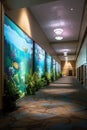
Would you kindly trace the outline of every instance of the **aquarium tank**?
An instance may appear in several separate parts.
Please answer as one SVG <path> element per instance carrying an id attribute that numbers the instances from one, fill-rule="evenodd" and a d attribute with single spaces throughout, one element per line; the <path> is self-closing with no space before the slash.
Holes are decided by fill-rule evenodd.
<path id="1" fill-rule="evenodd" d="M 54 58 L 53 61 L 53 68 L 54 78 L 55 80 L 56 70 L 56 62 Z"/>
<path id="2" fill-rule="evenodd" d="M 46 71 L 50 74 L 51 74 L 52 64 L 52 59 L 50 55 L 48 54 L 46 54 Z"/>
<path id="3" fill-rule="evenodd" d="M 58 69 L 58 62 L 56 62 L 56 72 L 57 74 L 59 70 Z"/>
<path id="4" fill-rule="evenodd" d="M 58 72 L 61 72 L 61 67 L 59 63 L 58 66 Z"/>
<path id="5" fill-rule="evenodd" d="M 19 87 L 20 91 L 23 93 L 25 93 L 26 89 L 25 84 L 25 78 L 28 74 L 32 68 L 33 49 L 33 41 L 15 24 L 10 18 L 5 15 L 4 20 L 4 45 L 5 43 L 4 48 L 4 71 L 8 78 L 9 79 L 10 77 L 13 78 L 16 83 L 17 87 Z"/>
<path id="6" fill-rule="evenodd" d="M 34 68 L 35 72 L 37 72 L 39 76 L 40 77 L 44 75 L 45 71 L 45 52 L 39 45 L 35 43 L 35 63 Z"/>

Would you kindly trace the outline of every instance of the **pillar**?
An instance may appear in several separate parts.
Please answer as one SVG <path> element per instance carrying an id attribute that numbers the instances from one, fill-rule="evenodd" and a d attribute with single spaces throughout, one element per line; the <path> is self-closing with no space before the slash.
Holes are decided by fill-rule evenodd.
<path id="1" fill-rule="evenodd" d="M 0 0 L 0 112 L 3 108 L 3 97 L 4 91 L 3 93 L 4 79 L 4 33 L 3 29 L 4 25 L 4 10 L 2 2 Z"/>

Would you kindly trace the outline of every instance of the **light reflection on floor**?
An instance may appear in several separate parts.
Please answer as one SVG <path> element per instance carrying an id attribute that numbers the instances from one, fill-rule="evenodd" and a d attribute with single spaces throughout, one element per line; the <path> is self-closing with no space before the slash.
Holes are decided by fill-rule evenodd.
<path id="1" fill-rule="evenodd" d="M 78 90 L 76 89 L 68 89 L 70 88 L 66 89 L 68 88 L 64 89 L 66 88 L 62 89 L 60 87 L 59 91 L 58 89 L 50 88 L 52 89 L 49 89 L 45 90 L 47 89 L 42 90 L 43 93 L 52 94 L 50 95 L 55 94 L 69 94 L 74 92 L 78 92 Z"/>
<path id="2" fill-rule="evenodd" d="M 19 128 L 21 129 L 26 127 L 26 129 L 35 130 L 57 130 L 63 129 L 64 130 L 68 129 L 71 130 L 73 126 L 73 130 L 78 128 L 80 130 L 82 126 L 82 130 L 87 129 L 87 91 L 85 91 L 82 89 L 78 87 L 75 87 L 72 82 L 72 84 L 61 84 L 61 85 L 54 82 L 55 83 L 50 84 L 50 86 L 43 88 L 34 95 L 32 96 L 28 96 L 23 99 L 19 101 L 18 101 L 17 105 L 21 107 L 16 111 L 13 112 L 9 114 L 10 119 L 11 118 L 8 123 L 11 122 L 9 127 L 13 128 L 11 129 L 13 130 L 17 130 L 17 128 Z M 71 82 L 71 78 L 70 81 L 69 81 L 69 77 L 68 79 L 64 79 L 68 81 Z M 62 83 L 63 81 L 65 82 L 63 78 L 62 80 L 61 78 Z M 77 83 L 76 80 L 74 80 L 75 84 Z"/>

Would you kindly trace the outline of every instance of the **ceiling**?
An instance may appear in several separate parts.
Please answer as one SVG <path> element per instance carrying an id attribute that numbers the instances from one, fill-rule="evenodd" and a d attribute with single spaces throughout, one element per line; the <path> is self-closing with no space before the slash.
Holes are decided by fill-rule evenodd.
<path id="1" fill-rule="evenodd" d="M 63 57 L 63 52 L 66 51 L 67 51 L 68 56 L 68 60 L 75 60 L 76 58 L 76 53 L 79 40 L 79 38 L 81 27 L 82 19 L 84 8 L 85 0 L 14 0 L 16 1 L 10 0 L 4 0 L 4 1 L 6 5 L 9 9 L 16 9 L 24 7 L 28 7 L 29 8 L 44 32 L 48 39 L 50 44 L 58 55 L 61 60 L 65 60 L 64 55 Z M 62 28 L 63 30 L 62 34 L 55 34 L 54 29 L 56 29 L 57 28 Z M 61 40 L 56 40 L 55 37 L 57 36 L 61 36 L 64 38 Z"/>

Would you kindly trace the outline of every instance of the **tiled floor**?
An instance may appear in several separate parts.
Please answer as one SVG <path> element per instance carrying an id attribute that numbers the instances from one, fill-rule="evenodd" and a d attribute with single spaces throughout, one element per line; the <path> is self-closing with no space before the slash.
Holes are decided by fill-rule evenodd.
<path id="1" fill-rule="evenodd" d="M 84 89 L 78 82 L 75 78 L 71 77 L 64 77 L 50 84 L 50 86 L 45 87 L 36 92 L 36 95 L 30 96 L 28 96 L 21 100 L 17 102 L 17 106 L 19 106 L 19 108 L 15 111 L 0 117 L 0 130 L 78 130 L 87 130 L 87 90 Z"/>

